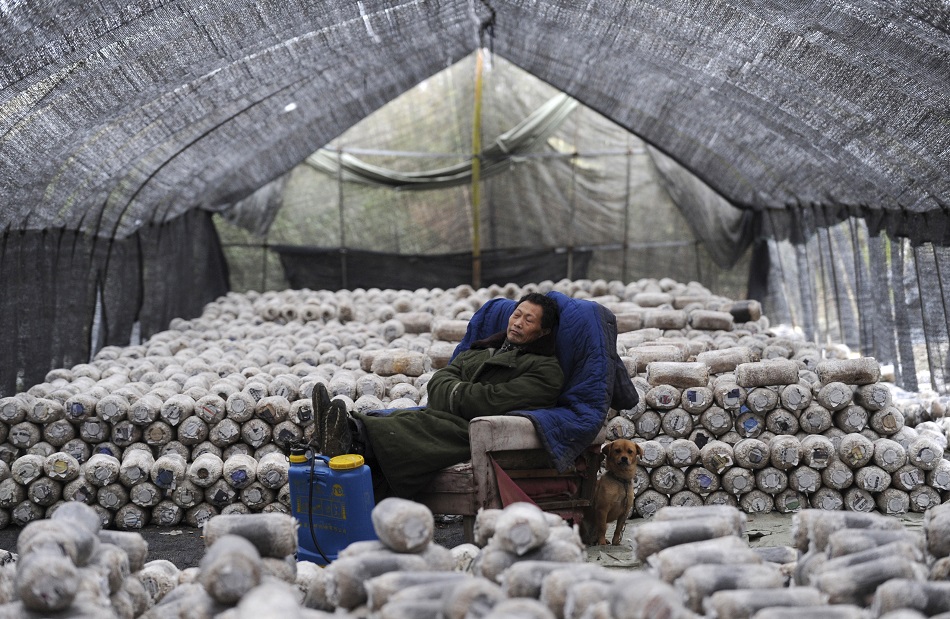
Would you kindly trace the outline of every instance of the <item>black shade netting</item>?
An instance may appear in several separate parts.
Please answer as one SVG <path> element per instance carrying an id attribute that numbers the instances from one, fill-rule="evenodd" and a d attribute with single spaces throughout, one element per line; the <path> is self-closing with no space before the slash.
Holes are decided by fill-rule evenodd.
<path id="1" fill-rule="evenodd" d="M 471 252 L 431 255 L 405 255 L 359 250 L 342 251 L 302 247 L 277 246 L 272 249 L 279 253 L 288 280 L 292 288 L 327 289 L 379 288 L 388 289 L 448 288 L 471 283 L 473 279 L 473 260 Z M 572 280 L 585 278 L 591 255 L 589 251 L 560 252 L 555 250 L 509 249 L 483 251 L 480 256 L 481 281 L 483 285 L 514 283 L 520 285 L 549 281 L 557 282 L 573 273 Z"/>
<path id="2" fill-rule="evenodd" d="M 797 228 L 777 232 L 778 239 L 767 240 L 769 274 L 766 294 L 760 297 L 773 324 L 784 323 L 799 326 L 806 338 L 819 344 L 844 343 L 855 353 L 875 357 L 880 363 L 893 366 L 895 383 L 906 390 L 915 391 L 925 387 L 944 394 L 949 378 L 950 320 L 950 248 L 926 243 L 915 244 L 906 238 L 893 238 L 881 230 L 870 230 L 865 219 L 853 218 L 838 222 L 823 220 L 821 209 L 805 210 Z M 765 213 L 765 229 L 772 228 L 778 219 Z"/>
<path id="3" fill-rule="evenodd" d="M 49 370 L 88 362 L 91 353 L 106 345 L 127 345 L 138 322 L 142 338 L 166 328 L 171 318 L 197 316 L 205 304 L 227 292 L 227 270 L 210 214 L 194 210 L 168 224 L 143 228 L 124 240 L 110 240 L 62 230 L 39 232 L 8 232 L 2 236 L 0 263 L 0 349 L 5 351 L 0 370 L 0 396 L 7 396 L 41 382 Z"/>

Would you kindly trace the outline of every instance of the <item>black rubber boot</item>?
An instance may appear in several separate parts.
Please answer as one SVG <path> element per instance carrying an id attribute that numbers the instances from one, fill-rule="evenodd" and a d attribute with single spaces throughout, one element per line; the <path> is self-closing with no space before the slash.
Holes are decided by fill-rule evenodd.
<path id="1" fill-rule="evenodd" d="M 323 419 L 319 447 L 322 454 L 330 458 L 344 454 L 351 453 L 353 441 L 349 420 L 350 418 L 346 410 L 345 405 L 342 400 L 332 400 Z"/>
<path id="2" fill-rule="evenodd" d="M 312 393 L 312 413 L 315 426 L 315 431 L 312 437 L 312 444 L 316 445 L 321 452 L 324 445 L 324 439 L 325 419 L 330 408 L 331 402 L 328 391 L 323 383 L 317 382 L 314 386 Z"/>

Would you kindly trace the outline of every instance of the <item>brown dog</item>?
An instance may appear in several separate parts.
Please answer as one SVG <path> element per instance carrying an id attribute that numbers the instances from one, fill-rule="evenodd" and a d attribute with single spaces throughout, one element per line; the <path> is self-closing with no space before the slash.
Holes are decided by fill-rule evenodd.
<path id="1" fill-rule="evenodd" d="M 620 545 L 625 524 L 633 508 L 635 495 L 633 480 L 636 474 L 638 461 L 643 454 L 642 446 L 630 440 L 624 439 L 617 439 L 604 446 L 606 472 L 597 481 L 591 506 L 586 511 L 583 523 L 583 541 L 589 545 L 607 545 L 606 534 L 608 523 L 617 521 L 611 542 L 615 545 Z"/>

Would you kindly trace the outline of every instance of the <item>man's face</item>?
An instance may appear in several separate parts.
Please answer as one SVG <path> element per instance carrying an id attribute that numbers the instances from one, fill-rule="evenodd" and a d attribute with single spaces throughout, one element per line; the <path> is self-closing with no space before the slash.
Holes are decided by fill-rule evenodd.
<path id="1" fill-rule="evenodd" d="M 543 311 L 542 306 L 526 301 L 519 304 L 509 319 L 506 335 L 510 342 L 517 345 L 522 345 L 537 339 L 551 330 L 541 328 Z"/>

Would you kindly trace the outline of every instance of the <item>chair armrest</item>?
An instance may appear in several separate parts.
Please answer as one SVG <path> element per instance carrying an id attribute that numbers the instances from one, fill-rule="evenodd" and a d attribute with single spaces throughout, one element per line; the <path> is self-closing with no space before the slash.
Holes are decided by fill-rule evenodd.
<path id="1" fill-rule="evenodd" d="M 503 451 L 519 449 L 534 449 L 543 447 L 533 424 L 528 418 L 519 416 L 498 415 L 473 418 L 469 426 L 469 432 L 473 455 L 478 447 L 478 451 Z"/>
<path id="2" fill-rule="evenodd" d="M 525 417 L 500 415 L 474 418 L 470 423 L 469 428 L 476 505 L 481 508 L 502 508 L 497 485 L 497 480 L 490 456 L 490 452 L 541 448 L 542 445 L 531 421 Z"/>
<path id="3" fill-rule="evenodd" d="M 476 506 L 486 508 L 502 508 L 497 485 L 497 480 L 490 456 L 490 452 L 520 450 L 543 449 L 543 445 L 531 421 L 525 417 L 514 415 L 492 416 L 478 417 L 471 420 L 469 428 Z M 603 426 L 592 444 L 602 444 L 605 440 L 606 430 Z"/>

